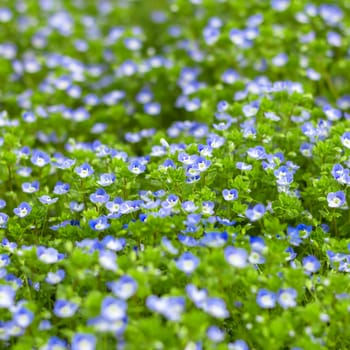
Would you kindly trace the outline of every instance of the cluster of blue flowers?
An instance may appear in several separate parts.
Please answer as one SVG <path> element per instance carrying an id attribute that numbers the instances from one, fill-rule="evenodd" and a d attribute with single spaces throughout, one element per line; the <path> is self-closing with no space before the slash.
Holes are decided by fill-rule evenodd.
<path id="1" fill-rule="evenodd" d="M 345 77 L 350 67 L 349 31 L 350 21 L 346 0 L 336 4 L 283 0 L 241 2 L 190 0 L 144 2 L 118 1 L 17 1 L 0 7 L 0 75 L 3 80 L 0 109 L 0 348 L 53 350 L 142 349 L 313 349 L 350 347 L 344 322 L 349 317 L 350 297 L 347 287 L 350 269 L 349 239 L 350 169 L 350 98 Z"/>

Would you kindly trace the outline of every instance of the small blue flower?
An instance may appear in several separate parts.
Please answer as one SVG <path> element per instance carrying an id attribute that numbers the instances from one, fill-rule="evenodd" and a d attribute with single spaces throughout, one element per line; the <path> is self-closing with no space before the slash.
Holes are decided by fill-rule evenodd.
<path id="1" fill-rule="evenodd" d="M 137 289 L 137 283 L 132 277 L 125 275 L 118 280 L 119 281 L 107 282 L 107 287 L 118 297 L 122 299 L 127 299 L 134 295 Z"/>
<path id="2" fill-rule="evenodd" d="M 101 186 L 108 186 L 114 183 L 116 178 L 114 174 L 108 173 L 104 173 L 106 174 L 101 174 L 99 180 L 96 182 Z"/>
<path id="3" fill-rule="evenodd" d="M 258 204 L 251 208 L 247 209 L 245 214 L 248 219 L 253 222 L 258 220 L 262 218 L 264 215 L 266 210 L 263 204 Z"/>
<path id="4" fill-rule="evenodd" d="M 185 289 L 189 298 L 194 302 L 196 306 L 200 308 L 203 307 L 204 303 L 208 297 L 208 293 L 206 289 L 198 289 L 195 285 L 191 284 L 187 284 Z"/>
<path id="5" fill-rule="evenodd" d="M 226 307 L 226 305 L 225 301 L 220 298 L 218 298 L 208 297 L 203 303 L 202 309 L 207 313 L 212 316 L 216 318 L 223 319 L 229 317 L 229 313 Z"/>
<path id="6" fill-rule="evenodd" d="M 71 317 L 75 314 L 78 309 L 78 305 L 75 303 L 66 300 L 60 299 L 59 299 L 55 301 L 55 302 L 53 311 L 56 316 L 62 318 L 67 318 Z"/>
<path id="7" fill-rule="evenodd" d="M 26 202 L 22 202 L 18 207 L 14 209 L 14 212 L 18 217 L 23 218 L 30 214 L 31 210 L 32 210 L 31 206 L 27 203 Z"/>
<path id="8" fill-rule="evenodd" d="M 118 299 L 108 296 L 103 300 L 101 308 L 101 316 L 105 319 L 110 322 L 114 322 L 120 320 L 121 320 L 126 317 L 127 308 L 127 304 L 124 300 Z"/>
<path id="9" fill-rule="evenodd" d="M 169 320 L 174 321 L 179 321 L 183 312 L 185 309 L 185 298 L 180 296 L 178 297 L 173 297 L 169 296 L 163 297 L 158 297 L 154 295 L 150 295 L 146 300 L 146 307 L 152 311 L 157 312 L 161 314 Z"/>
<path id="10" fill-rule="evenodd" d="M 53 192 L 54 193 L 58 195 L 65 194 L 69 191 L 70 187 L 71 186 L 67 183 L 64 183 L 60 181 L 58 181 L 55 186 Z"/>
<path id="11" fill-rule="evenodd" d="M 155 115 L 159 115 L 161 111 L 161 105 L 159 103 L 153 102 L 149 102 L 144 104 L 144 111 L 146 114 L 154 116 Z"/>
<path id="12" fill-rule="evenodd" d="M 337 208 L 342 207 L 345 203 L 346 199 L 345 197 L 345 193 L 342 191 L 339 191 L 335 192 L 330 192 L 327 196 L 328 206 L 332 208 Z"/>
<path id="13" fill-rule="evenodd" d="M 178 269 L 186 273 L 186 274 L 190 274 L 198 267 L 200 260 L 190 252 L 184 252 L 176 262 L 176 265 Z"/>
<path id="14" fill-rule="evenodd" d="M 108 201 L 110 196 L 108 195 L 104 189 L 100 188 L 96 190 L 96 192 L 91 194 L 89 198 L 90 198 L 91 202 L 96 203 L 104 203 Z"/>
<path id="15" fill-rule="evenodd" d="M 9 309 L 10 308 L 14 305 L 16 293 L 15 289 L 13 287 L 6 285 L 0 285 L 0 309 L 5 308 Z"/>
<path id="16" fill-rule="evenodd" d="M 238 339 L 240 340 L 237 340 L 233 343 L 229 343 L 228 346 L 228 350 L 249 350 L 249 348 L 247 344 L 244 340 Z"/>
<path id="17" fill-rule="evenodd" d="M 37 166 L 42 167 L 50 163 L 50 159 L 49 155 L 44 152 L 37 150 L 35 150 L 32 155 L 31 160 L 32 163 Z"/>
<path id="18" fill-rule="evenodd" d="M 207 335 L 210 340 L 216 343 L 222 342 L 225 338 L 225 332 L 218 327 L 216 326 L 210 326 L 207 330 Z"/>
<path id="19" fill-rule="evenodd" d="M 38 246 L 37 249 L 37 253 L 38 259 L 46 264 L 52 264 L 57 262 L 63 259 L 64 258 L 64 254 L 60 253 L 54 248 L 46 248 L 42 246 Z"/>
<path id="20" fill-rule="evenodd" d="M 53 285 L 56 284 L 60 283 L 65 277 L 65 271 L 61 269 L 60 269 L 55 272 L 48 272 L 48 273 L 45 280 L 48 283 Z"/>
<path id="21" fill-rule="evenodd" d="M 275 293 L 265 289 L 260 289 L 258 292 L 256 300 L 257 304 L 262 308 L 271 309 L 269 308 L 274 308 L 276 304 L 276 297 Z"/>
<path id="22" fill-rule="evenodd" d="M 96 219 L 93 219 L 89 221 L 89 225 L 93 230 L 97 231 L 101 231 L 106 229 L 110 227 L 110 225 L 106 216 L 102 216 Z"/>
<path id="23" fill-rule="evenodd" d="M 139 160 L 135 160 L 131 162 L 128 167 L 129 171 L 137 175 L 142 173 L 146 170 L 146 166 L 140 161 Z"/>
<path id="24" fill-rule="evenodd" d="M 282 308 L 286 309 L 288 308 L 295 307 L 297 304 L 295 298 L 296 300 L 297 295 L 297 291 L 293 288 L 288 288 L 284 289 L 281 289 L 278 291 L 277 298 L 278 303 L 280 304 Z"/>
<path id="25" fill-rule="evenodd" d="M 343 145 L 344 147 L 345 145 L 345 147 L 350 149 L 350 132 L 345 132 L 341 137 L 341 141 Z"/>
<path id="26" fill-rule="evenodd" d="M 75 173 L 79 175 L 80 178 L 85 178 L 92 175 L 94 172 L 93 168 L 87 163 L 82 164 L 82 165 L 75 168 Z"/>
<path id="27" fill-rule="evenodd" d="M 117 257 L 114 251 L 108 250 L 101 250 L 99 253 L 99 262 L 102 267 L 107 270 L 114 271 L 116 271 L 118 268 L 117 261 L 116 263 Z"/>
<path id="28" fill-rule="evenodd" d="M 235 200 L 238 198 L 238 191 L 236 189 L 232 189 L 228 190 L 229 189 L 224 189 L 222 192 L 223 197 L 226 201 L 230 201 Z"/>
<path id="29" fill-rule="evenodd" d="M 19 326 L 23 328 L 27 328 L 32 322 L 34 318 L 34 313 L 27 309 L 23 307 L 20 307 L 13 315 L 13 319 L 15 323 Z"/>
<path id="30" fill-rule="evenodd" d="M 97 340 L 95 336 L 91 334 L 79 333 L 78 333 L 73 336 L 71 350 L 95 350 L 96 348 L 96 344 Z"/>
<path id="31" fill-rule="evenodd" d="M 39 183 L 38 181 L 34 181 L 32 182 L 26 182 L 22 184 L 22 188 L 23 192 L 28 193 L 33 193 L 38 191 L 39 189 Z"/>
<path id="32" fill-rule="evenodd" d="M 49 205 L 52 204 L 56 203 L 58 201 L 58 197 L 51 198 L 51 197 L 47 195 L 43 195 L 39 197 L 39 201 L 43 204 Z"/>
<path id="33" fill-rule="evenodd" d="M 238 268 L 243 268 L 247 266 L 248 264 L 248 254 L 246 250 L 242 248 L 237 248 L 230 246 L 229 246 L 225 248 L 224 253 L 226 261 L 231 265 Z"/>
<path id="34" fill-rule="evenodd" d="M 0 228 L 5 228 L 7 224 L 9 218 L 7 214 L 0 212 Z"/>
<path id="35" fill-rule="evenodd" d="M 302 259 L 302 263 L 305 271 L 306 273 L 311 274 L 316 272 L 320 269 L 321 265 L 319 261 L 316 257 L 312 256 L 307 256 Z"/>

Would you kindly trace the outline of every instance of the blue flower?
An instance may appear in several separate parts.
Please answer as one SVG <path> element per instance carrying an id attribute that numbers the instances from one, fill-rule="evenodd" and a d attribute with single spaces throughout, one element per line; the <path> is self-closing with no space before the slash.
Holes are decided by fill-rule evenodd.
<path id="1" fill-rule="evenodd" d="M 146 166 L 140 161 L 139 160 L 135 160 L 131 162 L 128 167 L 129 171 L 137 175 L 142 173 L 146 170 Z"/>
<path id="2" fill-rule="evenodd" d="M 228 350 L 249 350 L 249 348 L 247 344 L 244 340 L 238 339 L 240 340 L 237 340 L 233 343 L 229 343 L 228 346 Z"/>
<path id="3" fill-rule="evenodd" d="M 0 212 L 0 228 L 5 228 L 7 224 L 9 218 L 7 214 Z"/>
<path id="4" fill-rule="evenodd" d="M 345 193 L 342 191 L 339 191 L 335 192 L 330 192 L 327 196 L 328 206 L 332 208 L 337 208 L 342 207 L 345 203 L 346 199 L 345 197 Z"/>
<path id="5" fill-rule="evenodd" d="M 10 309 L 14 304 L 16 294 L 16 292 L 13 288 L 13 287 L 6 285 L 0 285 L 0 309 L 5 308 Z"/>
<path id="6" fill-rule="evenodd" d="M 22 188 L 23 192 L 28 193 L 33 193 L 38 191 L 39 189 L 39 183 L 38 181 L 34 181 L 32 182 L 26 182 L 22 184 Z"/>
<path id="7" fill-rule="evenodd" d="M 189 298 L 194 302 L 196 306 L 200 308 L 203 307 L 204 303 L 208 297 L 208 293 L 206 289 L 198 289 L 195 285 L 191 284 L 187 284 L 185 289 Z"/>
<path id="8" fill-rule="evenodd" d="M 55 302 L 53 311 L 56 316 L 62 318 L 67 318 L 71 317 L 75 314 L 78 309 L 78 305 L 75 303 L 66 300 L 60 299 L 59 299 L 55 301 Z"/>
<path id="9" fill-rule="evenodd" d="M 229 189 L 224 189 L 222 192 L 223 197 L 226 201 L 230 201 L 235 200 L 238 198 L 238 191 L 236 189 L 232 189 L 228 190 Z"/>
<path id="10" fill-rule="evenodd" d="M 32 322 L 34 318 L 34 313 L 27 309 L 23 307 L 20 307 L 19 309 L 14 312 L 13 317 L 14 322 L 19 326 L 23 328 L 27 328 Z"/>
<path id="11" fill-rule="evenodd" d="M 39 197 L 39 201 L 43 204 L 47 204 L 48 205 L 56 203 L 58 201 L 58 197 L 52 198 L 49 196 L 47 195 L 43 195 Z"/>
<path id="12" fill-rule="evenodd" d="M 104 230 L 110 227 L 110 225 L 106 216 L 102 216 L 96 219 L 93 219 L 89 221 L 89 225 L 93 230 L 100 231 Z"/>
<path id="13" fill-rule="evenodd" d="M 56 336 L 51 336 L 53 337 L 50 337 L 48 342 L 47 342 L 46 346 L 43 347 L 43 349 L 48 350 L 66 350 L 68 345 L 66 341 Z"/>
<path id="14" fill-rule="evenodd" d="M 221 298 L 207 297 L 203 303 L 202 308 L 205 312 L 212 316 L 216 318 L 223 319 L 229 317 L 229 313 L 226 307 L 226 303 Z"/>
<path id="15" fill-rule="evenodd" d="M 53 285 L 56 284 L 60 283 L 65 277 L 65 271 L 61 269 L 60 269 L 55 272 L 48 272 L 48 273 L 45 280 L 48 283 Z"/>
<path id="16" fill-rule="evenodd" d="M 104 189 L 100 188 L 96 190 L 96 192 L 91 194 L 89 198 L 90 198 L 91 202 L 96 203 L 104 203 L 108 201 L 110 196 L 108 195 Z"/>
<path id="17" fill-rule="evenodd" d="M 220 247 L 224 245 L 227 242 L 228 236 L 227 232 L 207 232 L 209 233 L 205 233 L 201 240 L 201 243 L 209 247 Z"/>
<path id="18" fill-rule="evenodd" d="M 114 183 L 116 178 L 114 174 L 108 173 L 103 173 L 105 174 L 101 174 L 99 180 L 96 182 L 101 186 L 108 186 Z"/>
<path id="19" fill-rule="evenodd" d="M 75 168 L 75 173 L 79 175 L 80 178 L 85 178 L 91 176 L 94 172 L 93 168 L 87 163 L 82 164 L 82 165 Z"/>
<path id="20" fill-rule="evenodd" d="M 310 256 L 305 257 L 302 259 L 302 263 L 305 271 L 306 273 L 311 274 L 317 272 L 320 268 L 321 266 L 319 260 L 315 257 L 310 255 Z"/>
<path id="21" fill-rule="evenodd" d="M 295 289 L 291 288 L 287 288 L 285 289 L 281 289 L 278 291 L 277 298 L 278 303 L 280 304 L 282 308 L 286 309 L 289 308 L 294 307 L 297 305 L 296 300 L 295 300 L 297 296 L 297 292 Z"/>
<path id="22" fill-rule="evenodd" d="M 341 137 L 341 141 L 344 147 L 345 146 L 346 148 L 350 148 L 350 132 L 345 132 Z"/>
<path id="23" fill-rule="evenodd" d="M 117 252 L 123 250 L 126 244 L 126 239 L 121 237 L 122 238 L 118 238 L 111 236 L 107 235 L 109 236 L 106 236 L 102 239 L 101 244 L 106 248 Z"/>
<path id="24" fill-rule="evenodd" d="M 101 250 L 99 253 L 99 262 L 102 267 L 107 270 L 114 271 L 116 271 L 118 267 L 116 261 L 117 257 L 114 251 L 108 250 Z"/>
<path id="25" fill-rule="evenodd" d="M 264 216 L 266 210 L 263 204 L 258 204 L 251 208 L 247 209 L 245 214 L 248 219 L 253 222 L 258 220 Z"/>
<path id="26" fill-rule="evenodd" d="M 54 193 L 59 195 L 64 194 L 65 194 L 69 191 L 70 187 L 71 186 L 67 183 L 64 183 L 60 181 L 58 181 L 55 186 L 53 192 Z"/>
<path id="27" fill-rule="evenodd" d="M 14 212 L 18 217 L 23 218 L 30 214 L 30 213 L 32 209 L 30 205 L 26 202 L 22 202 L 18 207 L 14 209 Z"/>
<path id="28" fill-rule="evenodd" d="M 122 299 L 127 299 L 134 295 L 137 289 L 137 283 L 132 277 L 125 275 L 118 280 L 119 281 L 107 282 L 107 284 L 108 288 L 118 297 Z"/>
<path id="29" fill-rule="evenodd" d="M 260 289 L 258 292 L 256 299 L 257 304 L 262 308 L 271 309 L 269 308 L 274 308 L 276 304 L 276 294 L 268 290 L 264 289 Z"/>
<path id="30" fill-rule="evenodd" d="M 196 269 L 199 264 L 200 260 L 190 252 L 186 252 L 182 254 L 176 262 L 176 265 L 178 269 L 186 273 L 186 274 L 190 274 Z"/>
<path id="31" fill-rule="evenodd" d="M 31 162 L 35 165 L 42 167 L 50 163 L 50 157 L 44 152 L 37 150 L 35 150 L 32 155 L 31 160 Z"/>
<path id="32" fill-rule="evenodd" d="M 242 248 L 236 248 L 232 246 L 229 246 L 225 248 L 224 253 L 226 261 L 231 265 L 238 268 L 243 268 L 247 266 L 248 264 L 248 254 L 246 250 Z"/>
<path id="33" fill-rule="evenodd" d="M 146 302 L 146 306 L 152 311 L 157 312 L 161 314 L 169 320 L 174 321 L 179 321 L 183 312 L 185 309 L 185 298 L 180 296 L 178 297 L 165 296 L 163 297 L 159 297 L 152 295 L 147 297 Z"/>
<path id="34" fill-rule="evenodd" d="M 112 322 L 120 320 L 124 318 L 125 318 L 127 310 L 127 304 L 124 300 L 118 299 L 108 296 L 103 300 L 101 308 L 101 316 L 107 320 L 108 321 Z"/>
<path id="35" fill-rule="evenodd" d="M 47 248 L 40 246 L 38 246 L 37 249 L 37 255 L 39 260 L 47 264 L 52 264 L 58 262 L 58 261 L 63 259 L 64 255 L 64 254 L 59 253 L 55 248 Z"/>
<path id="36" fill-rule="evenodd" d="M 160 114 L 161 110 L 161 107 L 159 103 L 153 102 L 149 102 L 144 104 L 144 112 L 149 115 L 153 115 L 152 116 Z"/>
<path id="37" fill-rule="evenodd" d="M 224 340 L 225 336 L 225 332 L 218 327 L 216 326 L 210 326 L 207 330 L 207 335 L 210 340 L 216 343 L 222 342 Z"/>
<path id="38" fill-rule="evenodd" d="M 79 333 L 78 333 L 73 336 L 71 350 L 95 350 L 96 348 L 96 344 L 97 340 L 95 336 L 91 334 Z"/>

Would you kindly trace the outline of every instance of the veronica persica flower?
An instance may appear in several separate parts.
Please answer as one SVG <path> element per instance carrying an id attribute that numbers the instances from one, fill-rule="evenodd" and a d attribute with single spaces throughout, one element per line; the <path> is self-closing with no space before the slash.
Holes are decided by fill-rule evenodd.
<path id="1" fill-rule="evenodd" d="M 246 210 L 246 216 L 249 220 L 253 222 L 258 220 L 264 216 L 266 210 L 263 204 L 258 204 L 253 207 Z"/>
<path id="2" fill-rule="evenodd" d="M 295 300 L 297 296 L 297 292 L 295 289 L 291 288 L 287 288 L 285 289 L 281 289 L 278 291 L 277 300 L 281 307 L 285 309 L 289 308 L 294 307 L 297 305 L 296 300 Z"/>
<path id="3" fill-rule="evenodd" d="M 190 252 L 184 252 L 176 262 L 176 265 L 178 269 L 186 273 L 186 274 L 190 274 L 196 269 L 199 264 L 200 260 Z"/>
<path id="4" fill-rule="evenodd" d="M 108 250 L 101 250 L 99 254 L 99 262 L 102 267 L 107 270 L 114 271 L 116 271 L 118 267 L 116 261 L 117 257 L 114 251 Z"/>
<path id="5" fill-rule="evenodd" d="M 37 253 L 38 259 L 46 264 L 52 264 L 58 262 L 58 261 L 63 259 L 64 255 L 64 254 L 59 253 L 55 248 L 47 248 L 40 246 L 38 247 L 37 248 Z"/>
<path id="6" fill-rule="evenodd" d="M 46 282 L 53 285 L 56 284 L 60 283 L 64 278 L 65 276 L 65 271 L 61 269 L 60 269 L 55 272 L 49 272 L 45 280 Z"/>
<path id="7" fill-rule="evenodd" d="M 43 204 L 49 205 L 52 204 L 56 203 L 58 201 L 58 197 L 51 198 L 51 197 L 47 195 L 42 195 L 44 196 L 39 197 L 39 201 Z"/>
<path id="8" fill-rule="evenodd" d="M 94 172 L 93 168 L 87 163 L 85 163 L 75 168 L 75 173 L 79 175 L 79 177 L 84 178 L 85 178 L 92 175 Z"/>
<path id="9" fill-rule="evenodd" d="M 32 322 L 34 318 L 34 313 L 27 309 L 23 307 L 20 308 L 20 309 L 16 311 L 13 315 L 13 319 L 17 325 L 23 328 L 27 328 Z"/>
<path id="10" fill-rule="evenodd" d="M 16 295 L 16 291 L 10 286 L 6 285 L 0 285 L 0 309 L 3 308 L 9 308 L 14 305 L 14 300 Z"/>
<path id="11" fill-rule="evenodd" d="M 344 147 L 345 146 L 346 148 L 350 148 L 350 132 L 345 132 L 341 137 L 341 141 Z"/>
<path id="12" fill-rule="evenodd" d="M 88 334 L 79 333 L 75 334 L 72 340 L 72 345 L 71 350 L 95 350 L 96 348 L 96 343 L 97 341 L 95 336 L 91 334 Z"/>
<path id="13" fill-rule="evenodd" d="M 309 274 L 317 272 L 320 268 L 321 266 L 319 261 L 316 257 L 312 256 L 308 256 L 303 258 L 302 263 L 305 271 Z"/>
<path id="14" fill-rule="evenodd" d="M 258 292 L 256 299 L 257 304 L 262 308 L 268 308 L 266 309 L 273 308 L 274 308 L 276 303 L 276 297 L 275 293 L 265 289 L 260 289 Z"/>
<path id="15" fill-rule="evenodd" d="M 110 227 L 110 225 L 108 221 L 108 218 L 104 216 L 89 221 L 89 225 L 93 230 L 97 231 L 101 231 L 106 229 Z"/>
<path id="16" fill-rule="evenodd" d="M 248 264 L 248 254 L 246 250 L 242 248 L 237 248 L 230 246 L 229 246 L 225 248 L 224 253 L 226 261 L 231 265 L 238 268 L 243 268 L 247 266 Z"/>
<path id="17" fill-rule="evenodd" d="M 222 192 L 223 198 L 227 201 L 232 201 L 237 199 L 238 197 L 238 191 L 235 189 L 224 189 Z"/>
<path id="18" fill-rule="evenodd" d="M 126 315 L 127 309 L 127 304 L 124 300 L 118 299 L 111 297 L 108 296 L 103 300 L 101 308 L 101 315 L 107 320 L 111 322 L 112 322 L 123 319 Z"/>
<path id="19" fill-rule="evenodd" d="M 64 318 L 68 318 L 73 316 L 76 312 L 78 308 L 78 306 L 77 304 L 66 300 L 60 299 L 58 301 L 57 299 L 54 305 L 54 313 L 57 317 Z"/>
<path id="20" fill-rule="evenodd" d="M 339 191 L 335 192 L 330 192 L 327 196 L 328 206 L 332 208 L 337 208 L 342 207 L 345 203 L 346 199 L 345 197 L 345 193 L 342 191 Z"/>
<path id="21" fill-rule="evenodd" d="M 112 293 L 116 295 L 118 297 L 122 299 L 127 299 L 134 295 L 137 289 L 137 283 L 132 277 L 125 275 L 118 280 L 119 281 L 107 282 L 107 285 L 110 290 L 111 288 Z"/>
<path id="22" fill-rule="evenodd" d="M 32 210 L 31 206 L 27 203 L 26 202 L 22 202 L 18 207 L 14 209 L 14 212 L 18 217 L 23 218 L 30 214 L 31 210 Z"/>
<path id="23" fill-rule="evenodd" d="M 35 151 L 34 151 L 31 158 L 31 162 L 35 165 L 42 167 L 49 163 L 50 163 L 50 159 L 49 155 L 44 152 L 37 150 Z"/>
<path id="24" fill-rule="evenodd" d="M 211 297 L 207 297 L 203 303 L 202 309 L 207 313 L 212 316 L 216 318 L 223 319 L 229 317 L 229 313 L 226 307 L 226 305 L 225 301 L 219 298 Z"/>

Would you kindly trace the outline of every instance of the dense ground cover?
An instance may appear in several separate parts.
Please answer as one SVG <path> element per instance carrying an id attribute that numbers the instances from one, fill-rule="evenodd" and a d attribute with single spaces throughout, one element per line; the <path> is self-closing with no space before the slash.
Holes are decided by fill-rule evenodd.
<path id="1" fill-rule="evenodd" d="M 2 1 L 0 8 L 0 245 L 0 349 L 84 350 L 101 349 L 198 349 L 349 349 L 350 317 L 350 201 L 350 99 L 349 90 L 350 52 L 350 4 L 347 0 L 306 2 L 299 0 L 246 1 L 204 0 L 142 1 L 45 1 Z"/>

